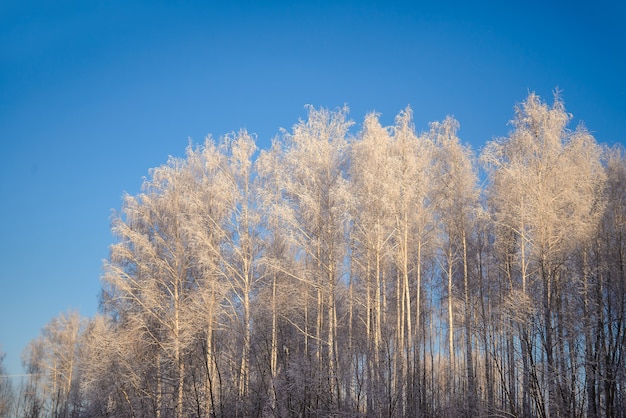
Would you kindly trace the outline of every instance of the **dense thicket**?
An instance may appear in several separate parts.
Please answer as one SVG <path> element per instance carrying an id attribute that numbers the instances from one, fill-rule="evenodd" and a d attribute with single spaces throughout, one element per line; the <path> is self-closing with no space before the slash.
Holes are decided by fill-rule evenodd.
<path id="1" fill-rule="evenodd" d="M 393 126 L 382 127 L 377 114 L 367 115 L 357 135 L 351 136 L 347 109 L 308 109 L 308 117 L 275 139 L 270 149 L 257 152 L 254 137 L 243 131 L 188 148 L 184 156 L 152 170 L 139 195 L 126 197 L 112 225 L 116 237 L 102 279 L 102 313 L 89 320 L 70 314 L 53 319 L 23 355 L 29 374 L 11 406 L 19 416 L 125 416 L 129 417 L 248 416 L 523 416 L 527 417 L 626 416 L 626 369 L 622 358 L 626 344 L 626 157 L 620 148 L 600 147 L 585 127 L 567 128 L 571 118 L 557 96 L 551 107 L 532 94 L 516 108 L 510 136 L 487 143 L 479 158 L 457 138 L 458 123 L 452 117 L 433 124 L 423 133 L 416 132 L 410 107 L 399 113 Z"/>

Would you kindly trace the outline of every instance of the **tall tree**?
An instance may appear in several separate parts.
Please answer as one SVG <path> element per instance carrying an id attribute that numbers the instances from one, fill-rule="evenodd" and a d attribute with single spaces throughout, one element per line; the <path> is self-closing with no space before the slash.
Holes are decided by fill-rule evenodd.
<path id="1" fill-rule="evenodd" d="M 587 308 L 585 323 L 586 348 L 587 352 L 585 366 L 588 416 L 618 416 L 620 412 L 625 410 L 626 402 L 624 363 L 626 336 L 626 174 L 626 153 L 621 145 L 605 150 L 605 167 L 607 178 L 605 193 L 605 209 L 591 254 L 587 264 L 587 286 L 584 300 Z"/>
<path id="2" fill-rule="evenodd" d="M 393 407 L 393 395 L 389 389 L 393 377 L 385 372 L 390 358 L 385 358 L 383 347 L 391 341 L 383 342 L 384 330 L 387 326 L 387 282 L 390 272 L 394 225 L 391 220 L 393 203 L 396 198 L 393 185 L 395 182 L 393 169 L 394 161 L 391 152 L 391 135 L 388 128 L 382 127 L 376 114 L 371 114 L 366 117 L 358 140 L 353 143 L 351 161 L 351 181 L 353 200 L 353 234 L 355 245 L 352 254 L 352 262 L 355 274 L 361 278 L 361 288 L 365 298 L 360 301 L 365 307 L 361 320 L 365 326 L 367 349 L 366 395 L 367 399 L 366 411 L 378 415 L 389 415 Z"/>
<path id="3" fill-rule="evenodd" d="M 337 318 L 337 307 L 336 300 L 344 272 L 346 204 L 347 198 L 347 184 L 345 176 L 346 153 L 348 144 L 346 138 L 347 132 L 352 123 L 347 118 L 348 108 L 333 111 L 308 107 L 308 120 L 295 124 L 292 133 L 284 133 L 281 145 L 283 149 L 276 177 L 279 182 L 286 205 L 280 211 L 289 225 L 292 243 L 304 258 L 306 268 L 304 275 L 296 274 L 297 278 L 308 285 L 315 298 L 315 320 L 311 335 L 315 345 L 314 354 L 320 386 L 325 394 L 324 398 L 318 398 L 314 402 L 322 402 L 317 407 L 327 408 L 331 410 L 337 408 L 341 398 L 338 375 Z M 303 306 L 308 317 L 308 290 L 304 295 Z M 308 335 L 309 324 L 308 319 L 303 330 Z"/>
<path id="4" fill-rule="evenodd" d="M 499 225 L 505 225 L 517 239 L 515 258 L 519 266 L 522 296 L 532 299 L 531 305 L 539 307 L 536 318 L 541 347 L 536 346 L 522 331 L 530 377 L 524 378 L 530 383 L 536 410 L 542 415 L 560 414 L 569 409 L 568 400 L 573 396 L 571 379 L 565 368 L 577 367 L 563 357 L 567 351 L 565 334 L 569 324 L 565 322 L 563 307 L 573 289 L 564 270 L 565 263 L 579 243 L 589 239 L 589 234 L 597 223 L 599 210 L 597 194 L 602 188 L 603 176 L 599 156 L 599 150 L 592 136 L 580 125 L 574 132 L 565 128 L 571 117 L 565 110 L 562 102 L 557 95 L 553 106 L 549 107 L 534 94 L 530 95 L 517 109 L 513 124 L 514 130 L 508 138 L 488 144 L 483 157 L 492 165 L 492 191 L 496 220 Z M 546 361 L 545 377 L 547 398 L 543 398 L 536 366 L 538 359 L 534 357 L 539 347 Z M 525 405 L 525 413 L 529 413 L 529 407 Z"/>
<path id="5" fill-rule="evenodd" d="M 13 388 L 11 384 L 10 376 L 8 376 L 5 370 L 3 362 L 4 362 L 5 354 L 0 351 L 0 416 L 10 416 L 10 412 L 12 411 L 14 398 Z"/>
<path id="6" fill-rule="evenodd" d="M 461 281 L 463 310 L 463 325 L 465 333 L 465 365 L 467 384 L 467 412 L 469 416 L 477 414 L 477 391 L 475 378 L 472 342 L 473 338 L 473 312 L 470 294 L 468 243 L 474 230 L 474 224 L 478 208 L 478 199 L 477 176 L 474 169 L 472 152 L 461 144 L 456 134 L 459 127 L 458 122 L 449 116 L 443 122 L 431 124 L 431 131 L 437 150 L 437 175 L 436 198 L 446 243 L 445 251 L 448 303 L 450 369 L 452 373 L 456 374 L 454 339 L 454 302 L 455 298 L 453 282 L 455 271 L 459 265 Z"/>
<path id="7" fill-rule="evenodd" d="M 155 405 L 154 413 L 159 416 L 171 400 L 166 398 L 171 396 L 176 417 L 184 417 L 185 352 L 193 341 L 192 314 L 190 301 L 192 289 L 196 287 L 191 270 L 192 261 L 188 250 L 191 240 L 185 229 L 188 199 L 183 160 L 171 158 L 168 164 L 152 170 L 151 177 L 144 182 L 142 195 L 136 196 L 125 196 L 122 214 L 115 217 L 113 230 L 118 237 L 118 242 L 112 246 L 110 259 L 106 265 L 103 278 L 106 308 L 122 321 L 132 325 L 138 332 L 136 338 L 140 338 L 153 349 L 156 387 L 149 390 Z"/>
<path id="8" fill-rule="evenodd" d="M 23 406 L 22 414 L 29 416 L 37 416 L 42 415 L 58 417 L 68 417 L 80 414 L 81 403 L 79 377 L 80 351 L 84 321 L 76 311 L 53 318 L 44 328 L 40 336 L 31 342 L 24 352 L 23 358 L 29 377 L 26 389 L 26 401 Z"/>
<path id="9" fill-rule="evenodd" d="M 202 146 L 195 147 L 189 146 L 187 150 L 185 175 L 188 186 L 186 197 L 188 204 L 188 216 L 184 224 L 185 232 L 189 235 L 191 245 L 188 251 L 192 260 L 191 272 L 195 286 L 189 305 L 193 312 L 192 319 L 195 332 L 197 358 L 204 375 L 201 380 L 202 410 L 206 414 L 219 416 L 225 412 L 225 388 L 240 388 L 236 375 L 240 375 L 242 362 L 245 356 L 230 351 L 238 349 L 239 345 L 228 337 L 230 328 L 241 331 L 235 335 L 243 335 L 245 327 L 243 321 L 239 321 L 241 310 L 236 309 L 237 304 L 230 303 L 229 295 L 234 297 L 237 287 L 226 271 L 234 258 L 226 256 L 225 248 L 230 249 L 229 255 L 233 253 L 233 235 L 231 229 L 237 190 L 228 165 L 228 158 L 225 154 L 228 148 L 224 138 L 218 145 L 209 136 Z M 233 358 L 240 358 L 238 370 L 229 378 L 226 371 Z"/>
<path id="10" fill-rule="evenodd" d="M 260 278 L 257 264 L 261 248 L 260 233 L 260 216 L 257 209 L 252 157 L 257 148 L 253 139 L 245 130 L 235 135 L 224 137 L 221 144 L 222 152 L 225 157 L 222 169 L 232 191 L 231 200 L 226 202 L 230 212 L 226 219 L 225 230 L 225 240 L 222 245 L 223 253 L 221 261 L 223 278 L 229 286 L 233 299 L 239 301 L 241 307 L 235 311 L 241 319 L 238 327 L 242 330 L 241 352 L 238 379 L 239 395 L 245 406 L 249 394 L 252 320 L 251 309 L 251 298 Z M 251 412 L 243 410 L 242 414 L 247 415 Z"/>
<path id="11" fill-rule="evenodd" d="M 416 409 L 418 376 L 419 350 L 416 346 L 422 312 L 423 266 L 434 240 L 432 202 L 433 176 L 433 140 L 426 135 L 418 136 L 415 131 L 412 109 L 408 107 L 396 116 L 392 144 L 394 186 L 386 186 L 393 190 L 392 206 L 395 234 L 393 238 L 397 275 L 398 279 L 396 290 L 397 311 L 398 353 L 400 361 L 398 372 L 401 410 L 403 414 L 419 414 Z"/>

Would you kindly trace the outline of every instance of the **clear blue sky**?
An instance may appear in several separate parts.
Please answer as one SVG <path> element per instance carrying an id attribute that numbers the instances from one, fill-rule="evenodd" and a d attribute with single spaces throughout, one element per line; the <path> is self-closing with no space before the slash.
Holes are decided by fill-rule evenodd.
<path id="1" fill-rule="evenodd" d="M 533 90 L 550 102 L 553 88 L 561 88 L 567 110 L 583 121 L 601 143 L 626 142 L 626 14 L 621 2 L 511 2 L 327 1 L 288 2 L 186 1 L 4 1 L 0 2 L 0 197 L 0 347 L 7 355 L 5 363 L 10 373 L 21 373 L 20 351 L 53 316 L 72 308 L 89 317 L 97 311 L 102 262 L 113 239 L 110 230 L 111 209 L 120 209 L 122 192 L 137 193 L 148 169 L 166 162 L 168 155 L 182 156 L 190 138 L 200 143 L 209 132 L 215 137 L 244 128 L 257 133 L 260 147 L 266 147 L 281 127 L 289 129 L 305 114 L 304 104 L 334 108 L 347 103 L 358 125 L 368 111 L 379 111 L 385 124 L 391 124 L 398 111 L 410 103 L 419 131 L 450 114 L 461 122 L 460 138 L 478 150 L 489 140 L 508 133 L 514 107 Z"/>

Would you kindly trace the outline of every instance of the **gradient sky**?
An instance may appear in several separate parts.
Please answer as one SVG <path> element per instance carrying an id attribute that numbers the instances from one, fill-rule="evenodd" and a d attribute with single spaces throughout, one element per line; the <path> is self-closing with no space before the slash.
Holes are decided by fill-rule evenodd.
<path id="1" fill-rule="evenodd" d="M 5 365 L 10 373 L 22 373 L 20 352 L 51 318 L 72 308 L 89 317 L 97 311 L 102 263 L 113 240 L 110 230 L 111 210 L 120 208 L 123 192 L 137 193 L 150 168 L 166 163 L 168 155 L 182 156 L 190 138 L 198 144 L 210 133 L 215 137 L 244 128 L 257 134 L 259 147 L 267 148 L 273 136 L 306 116 L 305 104 L 334 108 L 347 104 L 358 127 L 368 111 L 381 112 L 384 125 L 392 124 L 394 116 L 410 103 L 418 130 L 426 130 L 429 123 L 453 115 L 460 123 L 459 137 L 478 151 L 488 140 L 508 134 L 514 107 L 532 90 L 551 103 L 553 90 L 558 87 L 575 123 L 582 120 L 600 143 L 626 143 L 626 12 L 621 1 L 566 2 L 532 1 L 464 2 L 322 1 L 295 2 L 179 1 L 51 1 L 3 0 L 0 4 L 0 194 L 0 349 L 7 354 Z"/>

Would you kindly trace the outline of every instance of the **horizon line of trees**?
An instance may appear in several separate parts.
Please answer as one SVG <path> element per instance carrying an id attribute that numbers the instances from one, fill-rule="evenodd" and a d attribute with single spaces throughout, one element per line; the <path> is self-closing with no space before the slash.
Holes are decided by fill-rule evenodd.
<path id="1" fill-rule="evenodd" d="M 116 238 L 102 274 L 101 313 L 89 319 L 72 312 L 55 317 L 25 349 L 22 360 L 29 375 L 14 394 L 0 378 L 0 415 L 32 417 L 180 417 L 318 416 L 425 417 L 446 416 L 577 417 L 626 417 L 626 370 L 623 357 L 626 341 L 626 156 L 621 146 L 600 146 L 582 124 L 569 129 L 571 118 L 557 94 L 551 106 L 532 93 L 516 107 L 510 135 L 488 142 L 479 156 L 457 138 L 458 122 L 450 116 L 418 134 L 409 106 L 397 115 L 393 126 L 382 126 L 376 113 L 367 114 L 357 135 L 351 136 L 347 107 L 331 110 L 308 107 L 308 117 L 275 138 L 270 149 L 258 151 L 253 137 L 244 130 L 188 147 L 184 156 L 152 169 L 138 196 L 126 195 L 111 225 Z"/>

